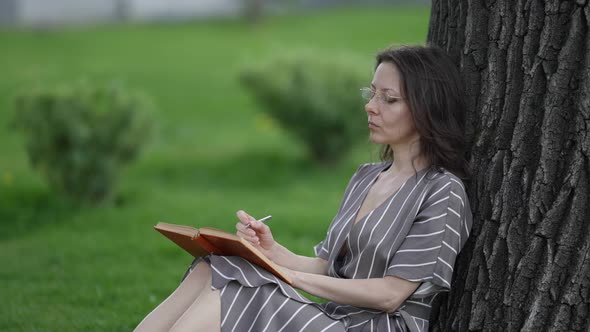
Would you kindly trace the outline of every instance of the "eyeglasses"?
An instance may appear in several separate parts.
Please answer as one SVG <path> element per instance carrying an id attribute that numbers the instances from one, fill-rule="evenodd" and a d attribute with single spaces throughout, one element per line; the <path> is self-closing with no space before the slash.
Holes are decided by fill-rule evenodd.
<path id="1" fill-rule="evenodd" d="M 360 89 L 361 93 L 361 96 L 364 100 L 368 101 L 372 100 L 375 96 L 377 96 L 377 100 L 384 104 L 387 103 L 389 104 L 402 99 L 404 99 L 399 96 L 395 96 L 390 94 L 383 90 L 379 91 L 377 91 L 371 88 L 365 87 Z"/>

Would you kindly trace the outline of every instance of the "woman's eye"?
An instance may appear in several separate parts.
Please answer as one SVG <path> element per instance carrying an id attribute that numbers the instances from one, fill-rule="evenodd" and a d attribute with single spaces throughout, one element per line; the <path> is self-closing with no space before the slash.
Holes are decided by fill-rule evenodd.
<path id="1" fill-rule="evenodd" d="M 388 97 L 387 96 L 386 101 L 388 104 L 392 104 L 398 101 L 400 99 L 398 98 L 392 97 Z"/>

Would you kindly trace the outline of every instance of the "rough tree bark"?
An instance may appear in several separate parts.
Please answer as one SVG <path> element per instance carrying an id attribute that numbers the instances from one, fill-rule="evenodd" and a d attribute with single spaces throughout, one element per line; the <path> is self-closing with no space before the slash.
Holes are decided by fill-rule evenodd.
<path id="1" fill-rule="evenodd" d="M 468 185 L 475 221 L 471 237 L 456 266 L 453 291 L 441 299 L 433 311 L 432 331 L 590 331 L 590 35 L 590 5 L 587 0 L 433 0 L 428 41 L 447 49 L 460 65 L 466 82 L 469 111 L 467 135 L 471 144 L 472 179 Z"/>

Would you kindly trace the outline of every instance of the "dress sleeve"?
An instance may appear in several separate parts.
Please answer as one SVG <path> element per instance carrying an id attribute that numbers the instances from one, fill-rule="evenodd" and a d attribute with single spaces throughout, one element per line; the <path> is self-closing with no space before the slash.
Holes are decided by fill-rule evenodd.
<path id="1" fill-rule="evenodd" d="M 325 239 L 314 246 L 314 252 L 316 256 L 325 260 L 328 260 L 329 258 L 329 252 L 327 246 L 326 244 L 325 246 Z"/>
<path id="2" fill-rule="evenodd" d="M 445 289 L 450 289 L 454 265 L 456 257 L 466 241 L 471 228 L 472 218 L 468 200 L 462 182 L 456 178 L 448 176 L 431 190 L 432 194 L 425 198 L 411 227 L 403 243 L 390 259 L 386 274 L 417 282 L 430 282 Z"/>
<path id="3" fill-rule="evenodd" d="M 332 229 L 333 224 L 342 211 L 343 208 L 346 204 L 351 194 L 358 184 L 358 180 L 370 164 L 362 164 L 356 171 L 351 178 L 347 186 L 342 199 L 337 213 L 326 233 L 326 237 L 314 247 L 314 252 L 316 256 L 326 260 L 328 260 L 330 251 L 329 240 Z"/>

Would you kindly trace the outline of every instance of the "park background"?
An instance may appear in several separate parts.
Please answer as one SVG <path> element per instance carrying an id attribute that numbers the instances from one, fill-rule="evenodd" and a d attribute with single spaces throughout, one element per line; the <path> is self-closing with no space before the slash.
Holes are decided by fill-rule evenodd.
<path id="1" fill-rule="evenodd" d="M 315 50 L 327 55 L 349 54 L 365 61 L 368 86 L 376 52 L 390 45 L 425 43 L 430 10 L 427 5 L 363 6 L 349 4 L 296 11 L 277 11 L 263 16 L 253 23 L 241 17 L 211 17 L 175 22 L 116 22 L 85 25 L 42 25 L 3 27 L 0 34 L 0 214 L 0 331 L 129 331 L 176 287 L 191 259 L 187 254 L 153 230 L 152 226 L 159 221 L 199 226 L 205 225 L 233 231 L 236 210 L 243 209 L 258 217 L 273 214 L 271 225 L 277 240 L 299 254 L 312 255 L 312 247 L 323 238 L 328 225 L 335 214 L 347 181 L 361 162 L 378 161 L 378 150 L 364 138 L 338 163 L 319 165 L 312 160 L 304 145 L 286 132 L 269 117 L 239 83 L 238 76 L 241 69 L 250 62 L 282 53 Z M 116 80 L 131 88 L 143 91 L 153 103 L 154 131 L 138 159 L 121 172 L 115 203 L 96 206 L 81 206 L 52 192 L 41 175 L 30 166 L 25 149 L 24 137 L 14 126 L 15 96 L 34 87 L 67 84 L 82 79 L 100 83 Z"/>

